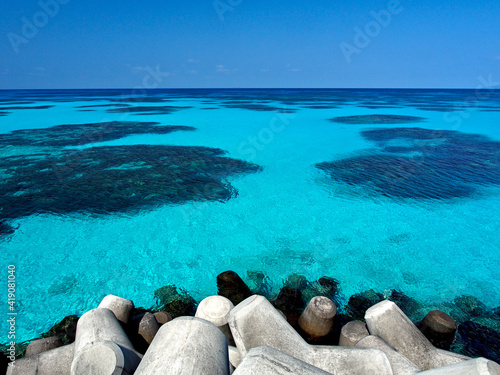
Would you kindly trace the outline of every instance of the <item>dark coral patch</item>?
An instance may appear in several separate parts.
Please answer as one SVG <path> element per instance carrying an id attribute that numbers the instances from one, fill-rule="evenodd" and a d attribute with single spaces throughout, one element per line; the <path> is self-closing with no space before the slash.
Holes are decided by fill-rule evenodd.
<path id="1" fill-rule="evenodd" d="M 183 109 L 188 109 L 193 107 L 185 106 L 133 106 L 129 107 L 116 108 L 108 109 L 107 112 L 114 113 L 130 113 L 151 115 L 155 115 L 170 114 Z"/>
<path id="2" fill-rule="evenodd" d="M 337 123 L 357 125 L 366 124 L 393 124 L 416 123 L 424 121 L 426 120 L 421 117 L 398 115 L 358 115 L 356 116 L 342 116 L 329 119 L 329 121 Z"/>
<path id="3" fill-rule="evenodd" d="M 500 143 L 482 135 L 466 134 L 455 131 L 440 131 L 418 128 L 397 128 L 395 129 L 380 129 L 364 131 L 362 135 L 367 139 L 376 143 L 379 149 L 371 153 L 331 162 L 317 163 L 317 168 L 325 171 L 332 179 L 354 186 L 362 186 L 369 194 L 386 196 L 391 198 L 446 199 L 468 197 L 477 192 L 480 186 L 500 185 Z"/>
<path id="4" fill-rule="evenodd" d="M 78 106 L 75 108 L 92 108 L 109 107 L 128 107 L 131 105 L 127 104 L 121 104 L 117 103 L 115 104 L 107 104 L 89 105 Z"/>
<path id="5" fill-rule="evenodd" d="M 335 105 L 331 105 L 325 104 L 326 105 L 319 104 L 317 105 L 308 105 L 302 106 L 303 108 L 310 109 L 337 109 L 341 107 Z"/>
<path id="6" fill-rule="evenodd" d="M 16 110 L 35 109 L 48 109 L 54 107 L 54 105 L 43 105 L 41 106 L 14 106 L 4 107 L 0 107 L 0 109 L 5 110 Z"/>
<path id="7" fill-rule="evenodd" d="M 232 175 L 259 171 L 260 167 L 250 163 L 224 157 L 224 151 L 205 147 L 159 146 L 136 145 L 132 146 L 100 147 L 80 150 L 63 150 L 55 154 L 38 155 L 34 158 L 26 156 L 6 157 L 0 159 L 0 169 L 6 170 L 9 177 L 0 182 L 0 217 L 10 219 L 38 213 L 66 214 L 81 213 L 105 214 L 119 212 L 126 213 L 170 203 L 179 204 L 188 201 L 225 201 L 236 195 L 236 191 L 225 179 Z"/>
<path id="8" fill-rule="evenodd" d="M 255 111 L 264 111 L 264 112 L 268 111 L 272 112 L 272 111 L 284 113 L 293 113 L 297 111 L 296 109 L 288 108 L 283 108 L 265 105 L 263 104 L 242 103 L 244 102 L 240 103 L 222 104 L 223 107 L 228 108 L 243 109 Z"/>
<path id="9" fill-rule="evenodd" d="M 16 228 L 14 228 L 5 222 L 4 221 L 0 221 L 0 237 L 5 236 L 7 236 L 14 233 L 15 229 Z"/>
<path id="10" fill-rule="evenodd" d="M 166 134 L 176 131 L 184 131 L 195 130 L 195 128 L 186 126 L 159 126 L 157 122 L 136 122 L 114 121 L 113 122 L 80 124 L 72 125 L 60 125 L 48 128 L 36 129 L 17 130 L 7 134 L 0 134 L 0 146 L 75 146 L 118 139 L 133 134 Z"/>

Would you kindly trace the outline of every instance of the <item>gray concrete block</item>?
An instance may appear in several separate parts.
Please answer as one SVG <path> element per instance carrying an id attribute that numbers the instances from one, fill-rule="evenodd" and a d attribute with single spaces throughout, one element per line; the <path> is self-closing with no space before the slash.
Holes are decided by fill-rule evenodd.
<path id="1" fill-rule="evenodd" d="M 421 372 L 418 374 L 427 375 L 500 375 L 500 366 L 495 362 L 488 360 L 484 358 L 479 358 L 466 361 L 456 364 Z"/>
<path id="2" fill-rule="evenodd" d="M 27 357 L 38 354 L 43 352 L 63 346 L 63 344 L 60 338 L 56 336 L 44 338 L 37 340 L 31 342 L 26 348 L 25 357 Z"/>
<path id="3" fill-rule="evenodd" d="M 136 371 L 134 375 L 192 375 L 196 374 L 229 375 L 228 345 L 224 334 L 213 324 L 205 320 L 192 317 L 180 317 L 163 325 L 158 332 Z"/>
<path id="4" fill-rule="evenodd" d="M 156 312 L 152 315 L 154 315 L 157 321 L 160 325 L 160 326 L 164 324 L 169 322 L 169 321 L 173 320 L 172 316 L 167 312 L 163 311 L 158 311 L 160 312 Z"/>
<path id="5" fill-rule="evenodd" d="M 355 346 L 356 343 L 363 338 L 369 335 L 367 328 L 365 323 L 360 321 L 351 321 L 342 327 L 339 340 L 339 346 Z"/>
<path id="6" fill-rule="evenodd" d="M 251 349 L 247 355 L 235 371 L 233 375 L 319 375 L 331 375 L 331 374 L 311 365 L 307 363 L 285 354 L 277 350 L 267 346 L 263 346 Z"/>
<path id="7" fill-rule="evenodd" d="M 7 375 L 70 375 L 72 360 L 73 362 L 74 349 L 75 345 L 71 344 L 42 352 L 42 353 L 21 359 L 15 361 L 15 367 L 9 366 L 7 371 Z"/>
<path id="8" fill-rule="evenodd" d="M 234 340 L 228 325 L 228 319 L 230 311 L 234 308 L 233 303 L 225 297 L 221 296 L 209 296 L 201 301 L 196 312 L 195 317 L 209 321 L 220 329 L 225 335 L 229 345 L 234 345 Z"/>
<path id="9" fill-rule="evenodd" d="M 355 347 L 362 348 L 375 348 L 380 350 L 384 352 L 388 358 L 392 368 L 394 375 L 413 375 L 421 372 L 421 369 L 412 362 L 405 357 L 399 353 L 382 339 L 377 336 L 367 336 L 362 339 L 356 343 Z"/>
<path id="10" fill-rule="evenodd" d="M 160 327 L 154 315 L 148 312 L 144 315 L 139 323 L 138 334 L 145 340 L 147 344 L 151 344 Z"/>
<path id="11" fill-rule="evenodd" d="M 71 375 L 104 374 L 108 373 L 109 369 L 114 367 L 112 374 L 116 375 L 123 374 L 125 375 L 133 373 L 141 359 L 141 355 L 135 351 L 132 344 L 112 311 L 106 308 L 99 308 L 88 311 L 78 320 L 75 344 L 75 354 L 71 369 Z"/>
<path id="12" fill-rule="evenodd" d="M 326 297 L 320 296 L 312 298 L 304 311 L 300 316 L 298 322 L 299 325 L 304 332 L 312 338 L 315 339 L 325 336 L 330 332 L 333 326 L 333 321 L 337 311 L 336 307 L 333 301 Z"/>
<path id="13" fill-rule="evenodd" d="M 71 368 L 71 375 L 108 375 L 132 375 L 140 362 L 140 356 L 129 349 L 108 341 L 96 342 L 86 346 L 82 351 L 75 355 Z"/>
<path id="14" fill-rule="evenodd" d="M 379 303 L 368 309 L 365 315 L 365 319 L 370 333 L 380 337 L 395 349 L 423 370 L 427 370 L 465 361 L 471 358 L 458 355 L 435 348 L 430 342 L 401 310 L 395 303 L 386 300 Z"/>
<path id="15" fill-rule="evenodd" d="M 237 368 L 241 362 L 243 358 L 238 348 L 234 346 L 228 346 L 228 350 L 229 360 L 230 364 L 235 368 Z"/>
<path id="16" fill-rule="evenodd" d="M 302 338 L 264 297 L 255 295 L 248 298 L 236 306 L 230 313 L 229 324 L 237 346 L 244 357 L 251 349 L 261 346 L 269 346 L 282 352 L 328 372 L 338 375 L 363 375 L 368 374 L 373 375 L 392 374 L 391 367 L 386 355 L 378 349 L 364 349 L 327 346 L 310 346 Z"/>
<path id="17" fill-rule="evenodd" d="M 120 322 L 127 324 L 129 320 L 131 311 L 134 307 L 133 301 L 126 299 L 113 295 L 106 295 L 101 302 L 97 308 L 106 308 L 112 311 Z"/>

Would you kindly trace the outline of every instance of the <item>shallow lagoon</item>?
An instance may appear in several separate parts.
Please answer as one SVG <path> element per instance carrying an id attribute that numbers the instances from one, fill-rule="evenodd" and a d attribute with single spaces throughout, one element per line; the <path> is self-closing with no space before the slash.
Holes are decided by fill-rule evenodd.
<path id="1" fill-rule="evenodd" d="M 466 194 L 430 199 L 410 194 L 402 195 L 379 194 L 364 183 L 350 183 L 334 178 L 316 165 L 381 155 L 383 147 L 362 135 L 366 130 L 408 128 L 449 131 L 486 136 L 490 142 L 489 161 L 482 154 L 479 160 L 491 166 L 498 162 L 497 144 L 500 140 L 499 112 L 490 111 L 500 107 L 498 92 L 485 95 L 479 105 L 471 105 L 468 99 L 475 91 L 347 90 L 157 90 L 146 100 L 129 98 L 126 91 L 1 92 L 8 114 L 0 118 L 0 130 L 4 135 L 13 130 L 46 128 L 66 124 L 88 124 L 116 121 L 156 122 L 163 126 L 190 126 L 196 130 L 125 135 L 121 138 L 92 143 L 82 142 L 66 146 L 64 150 L 81 150 L 97 147 L 141 145 L 203 147 L 225 150 L 229 158 L 257 164 L 263 170 L 222 176 L 221 180 L 235 192 L 225 198 L 158 202 L 138 210 L 103 213 L 81 210 L 77 212 L 42 212 L 19 215 L 6 221 L 15 231 L 0 238 L 2 264 L 7 272 L 8 264 L 15 264 L 17 269 L 18 335 L 24 340 L 43 332 L 65 316 L 95 307 L 104 295 L 111 293 L 125 297 L 145 306 L 153 305 L 153 291 L 163 285 L 174 284 L 187 290 L 198 300 L 216 292 L 215 275 L 230 268 L 244 276 L 248 270 L 265 271 L 277 291 L 283 280 L 294 271 L 313 280 L 325 275 L 339 279 L 344 297 L 371 288 L 381 291 L 396 288 L 425 303 L 448 301 L 462 294 L 474 295 L 492 308 L 500 305 L 499 272 L 500 256 L 500 187 L 494 183 L 476 183 L 483 170 L 473 168 L 473 190 Z M 366 115 L 416 116 L 426 120 L 416 123 L 394 123 L 345 124 L 328 121 L 334 117 Z M 24 145 L 11 145 L 0 148 L 2 158 L 33 153 Z M 152 106 L 155 110 L 127 111 L 123 103 L 139 107 Z M 408 147 L 408 143 L 392 139 L 390 147 Z M 34 109 L 11 109 L 30 100 Z M 498 169 L 487 171 L 490 182 L 498 178 Z M 454 177 L 446 176 L 445 183 L 452 184 Z M 418 182 L 414 169 L 408 172 Z"/>

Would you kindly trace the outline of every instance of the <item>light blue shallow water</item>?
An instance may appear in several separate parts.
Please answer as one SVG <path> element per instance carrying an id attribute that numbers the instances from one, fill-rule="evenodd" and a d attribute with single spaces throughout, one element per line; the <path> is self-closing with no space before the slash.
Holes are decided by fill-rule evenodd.
<path id="1" fill-rule="evenodd" d="M 367 196 L 361 187 L 343 184 L 327 177 L 315 164 L 344 158 L 375 147 L 359 133 L 365 129 L 420 126 L 424 128 L 485 135 L 500 142 L 499 112 L 469 111 L 452 113 L 420 110 L 413 106 L 371 109 L 345 103 L 335 109 L 309 109 L 299 105 L 286 105 L 299 110 L 295 114 L 220 107 L 214 104 L 202 104 L 203 98 L 185 96 L 163 104 L 196 107 L 164 115 L 146 115 L 107 113 L 105 107 L 89 112 L 76 111 L 76 106 L 109 103 L 82 99 L 68 102 L 36 102 L 56 106 L 43 110 L 14 110 L 8 116 L 0 117 L 0 132 L 5 133 L 13 130 L 108 121 L 157 121 L 164 125 L 187 125 L 197 128 L 194 132 L 178 132 L 162 135 L 134 135 L 98 145 L 160 144 L 222 148 L 232 158 L 251 161 L 263 167 L 263 172 L 231 177 L 230 182 L 238 191 L 238 196 L 225 202 L 194 202 L 178 205 L 171 204 L 134 214 L 95 216 L 83 213 L 64 216 L 44 214 L 18 218 L 10 223 L 19 227 L 14 234 L 0 242 L 2 268 L 5 275 L 9 264 L 16 264 L 18 314 L 17 335 L 24 340 L 40 334 L 66 315 L 79 314 L 98 305 L 103 296 L 110 293 L 131 299 L 139 306 L 152 306 L 154 290 L 164 285 L 174 284 L 187 290 L 198 300 L 216 292 L 215 276 L 229 268 L 244 276 L 247 271 L 258 270 L 266 273 L 277 291 L 288 274 L 297 272 L 312 280 L 329 275 L 340 281 L 344 297 L 371 288 L 381 291 L 396 288 L 424 302 L 439 303 L 463 294 L 474 295 L 491 307 L 500 305 L 500 235 L 500 186 L 487 186 L 472 197 L 443 200 L 397 199 L 381 196 Z M 404 125 L 351 125 L 328 122 L 331 117 L 388 113 L 394 115 L 419 116 L 427 118 L 425 123 Z M 0 149 L 3 156 L 13 155 L 20 150 L 13 146 Z M 285 107 L 279 101 L 264 104 Z M 256 137 L 258 144 L 253 146 L 251 137 Z M 211 111 L 202 107 L 217 107 Z M 145 106 L 159 103 L 140 103 Z"/>

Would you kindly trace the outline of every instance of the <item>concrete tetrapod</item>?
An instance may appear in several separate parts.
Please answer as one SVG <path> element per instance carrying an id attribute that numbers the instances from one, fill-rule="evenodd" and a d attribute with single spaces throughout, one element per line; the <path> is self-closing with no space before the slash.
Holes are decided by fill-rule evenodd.
<path id="1" fill-rule="evenodd" d="M 395 349 L 423 370 L 427 370 L 461 362 L 471 359 L 467 357 L 435 348 L 430 342 L 402 311 L 396 304 L 387 300 L 379 303 L 371 307 L 366 311 L 365 318 L 370 334 L 379 336 Z"/>
<path id="2" fill-rule="evenodd" d="M 422 372 L 418 374 L 427 375 L 500 375 L 500 366 L 495 362 L 488 360 L 484 358 L 478 358 L 456 364 Z"/>
<path id="3" fill-rule="evenodd" d="M 134 375 L 189 375 L 196 374 L 229 375 L 228 349 L 227 340 L 222 332 L 210 322 L 202 319 L 191 317 L 179 317 L 161 326 L 153 341 L 136 371 Z"/>
<path id="4" fill-rule="evenodd" d="M 39 354 L 43 352 L 63 346 L 63 344 L 60 338 L 56 336 L 41 339 L 33 341 L 26 347 L 25 358 L 33 355 Z"/>
<path id="5" fill-rule="evenodd" d="M 225 297 L 221 296 L 209 296 L 201 301 L 196 312 L 195 317 L 209 321 L 220 329 L 226 337 L 229 345 L 234 345 L 234 341 L 228 325 L 228 319 L 230 311 L 234 308 L 233 303 Z"/>
<path id="6" fill-rule="evenodd" d="M 369 335 L 369 333 L 366 327 L 366 324 L 360 321 L 351 321 L 342 327 L 340 336 L 339 341 L 339 346 L 355 346 L 356 343 L 363 338 Z"/>
<path id="7" fill-rule="evenodd" d="M 127 324 L 129 320 L 131 310 L 135 307 L 132 301 L 113 295 L 106 295 L 101 302 L 97 308 L 106 308 L 112 311 L 120 322 Z"/>
<path id="8" fill-rule="evenodd" d="M 256 348 L 252 348 L 233 374 L 236 375 L 292 375 L 331 375 L 331 374 L 311 365 L 296 358 L 290 356 L 268 346 L 261 346 Z"/>
<path id="9" fill-rule="evenodd" d="M 71 375 L 106 374 L 120 375 L 118 374 L 128 375 L 134 372 L 141 359 L 141 355 L 134 350 L 133 346 L 113 312 L 106 308 L 97 308 L 86 313 L 78 320 L 75 344 L 75 354 L 71 369 Z"/>
<path id="10" fill-rule="evenodd" d="M 73 360 L 75 344 L 72 344 L 45 351 L 39 354 L 27 357 L 15 361 L 15 366 L 9 366 L 6 375 L 66 375 L 70 374 L 71 365 Z"/>
<path id="11" fill-rule="evenodd" d="M 421 372 L 421 369 L 412 362 L 402 355 L 396 351 L 382 339 L 377 336 L 367 336 L 362 339 L 356 343 L 355 347 L 362 348 L 376 348 L 381 350 L 385 353 L 388 358 L 392 368 L 394 375 L 413 375 Z"/>
<path id="12" fill-rule="evenodd" d="M 240 353 L 244 356 L 253 348 L 261 346 L 269 346 L 282 352 L 335 375 L 363 375 L 367 374 L 376 375 L 392 375 L 391 367 L 386 355 L 378 349 L 368 349 L 348 348 L 329 346 L 313 346 L 306 343 L 298 333 L 294 330 L 274 307 L 262 296 L 255 295 L 248 298 L 239 304 L 230 312 L 229 325 Z"/>
<path id="13" fill-rule="evenodd" d="M 229 360 L 230 364 L 235 368 L 237 368 L 241 362 L 243 358 L 242 359 L 241 353 L 240 353 L 238 348 L 234 346 L 229 346 L 228 348 Z"/>
<path id="14" fill-rule="evenodd" d="M 298 323 L 302 330 L 312 338 L 319 338 L 327 335 L 331 330 L 333 325 L 333 321 L 337 311 L 336 307 L 333 301 L 326 297 L 320 296 L 312 298 L 304 311 L 299 318 Z"/>

